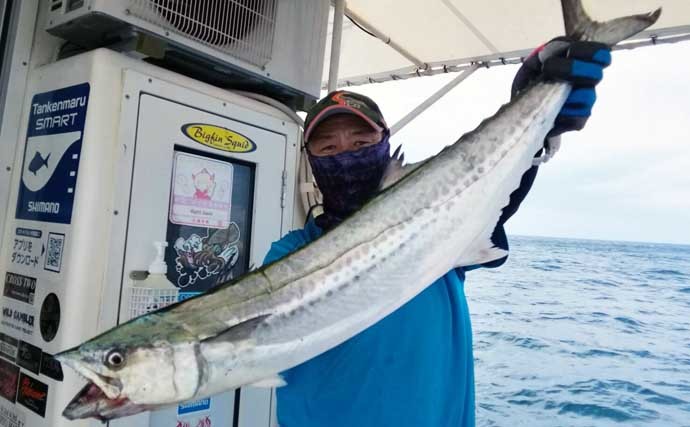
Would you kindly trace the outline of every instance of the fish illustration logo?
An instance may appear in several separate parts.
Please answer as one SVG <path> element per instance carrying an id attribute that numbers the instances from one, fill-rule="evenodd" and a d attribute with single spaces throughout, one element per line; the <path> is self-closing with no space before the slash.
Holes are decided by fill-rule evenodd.
<path id="1" fill-rule="evenodd" d="M 37 173 L 42 167 L 49 168 L 48 161 L 52 153 L 48 153 L 48 155 L 44 158 L 40 152 L 36 150 L 34 157 L 30 162 L 28 166 L 28 170 L 35 175 L 37 175 Z"/>
<path id="2" fill-rule="evenodd" d="M 36 192 L 41 191 L 48 183 L 52 178 L 58 166 L 63 160 L 68 149 L 79 141 L 82 135 L 80 131 L 75 131 L 61 134 L 47 135 L 41 135 L 28 138 L 26 147 L 25 160 L 22 177 L 23 183 L 29 191 Z M 78 158 L 73 160 L 78 163 Z M 76 170 L 76 166 L 72 170 Z"/>

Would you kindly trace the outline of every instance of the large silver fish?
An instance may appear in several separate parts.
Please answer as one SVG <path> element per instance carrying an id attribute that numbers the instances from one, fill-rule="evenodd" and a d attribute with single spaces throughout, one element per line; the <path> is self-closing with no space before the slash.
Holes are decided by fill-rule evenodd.
<path id="1" fill-rule="evenodd" d="M 505 252 L 492 246 L 490 238 L 501 212 L 539 149 L 572 88 L 567 83 L 537 82 L 475 129 L 425 163 L 403 167 L 400 161 L 393 162 L 382 193 L 338 227 L 293 254 L 202 295 L 125 323 L 55 357 L 91 381 L 63 412 L 67 418 L 92 417 L 110 419 L 213 394 L 248 384 L 278 385 L 278 373 L 307 360 L 345 341 L 394 311 L 452 268 L 482 263 L 505 256 Z M 588 18 L 579 0 L 562 0 L 567 34 L 576 39 L 598 41 L 612 46 L 654 24 L 661 11 L 596 23 Z"/>

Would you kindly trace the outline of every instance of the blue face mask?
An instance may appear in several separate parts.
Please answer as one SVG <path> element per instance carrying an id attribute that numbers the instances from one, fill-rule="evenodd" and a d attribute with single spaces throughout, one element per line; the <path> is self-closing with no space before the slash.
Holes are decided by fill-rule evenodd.
<path id="1" fill-rule="evenodd" d="M 381 180 L 390 160 L 390 149 L 388 132 L 386 132 L 382 140 L 377 144 L 354 151 L 350 151 L 331 156 L 319 157 L 308 155 L 311 167 L 317 184 L 323 196 L 323 202 L 324 214 L 316 218 L 316 224 L 324 230 L 332 228 L 360 208 L 377 193 Z"/>

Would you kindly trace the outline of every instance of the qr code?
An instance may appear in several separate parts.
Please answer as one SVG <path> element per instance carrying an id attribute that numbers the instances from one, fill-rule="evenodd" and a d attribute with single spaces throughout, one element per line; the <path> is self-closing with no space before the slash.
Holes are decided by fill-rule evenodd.
<path id="1" fill-rule="evenodd" d="M 45 269 L 56 272 L 60 272 L 64 247 L 65 238 L 64 234 L 53 233 L 49 233 L 45 261 Z"/>

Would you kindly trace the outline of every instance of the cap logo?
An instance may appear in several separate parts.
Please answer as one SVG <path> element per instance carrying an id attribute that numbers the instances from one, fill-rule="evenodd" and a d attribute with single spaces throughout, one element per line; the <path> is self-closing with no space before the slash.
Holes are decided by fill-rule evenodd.
<path id="1" fill-rule="evenodd" d="M 332 100 L 341 105 L 344 105 L 361 110 L 362 108 L 366 108 L 366 105 L 361 101 L 347 97 L 344 92 L 338 92 L 331 97 Z"/>

